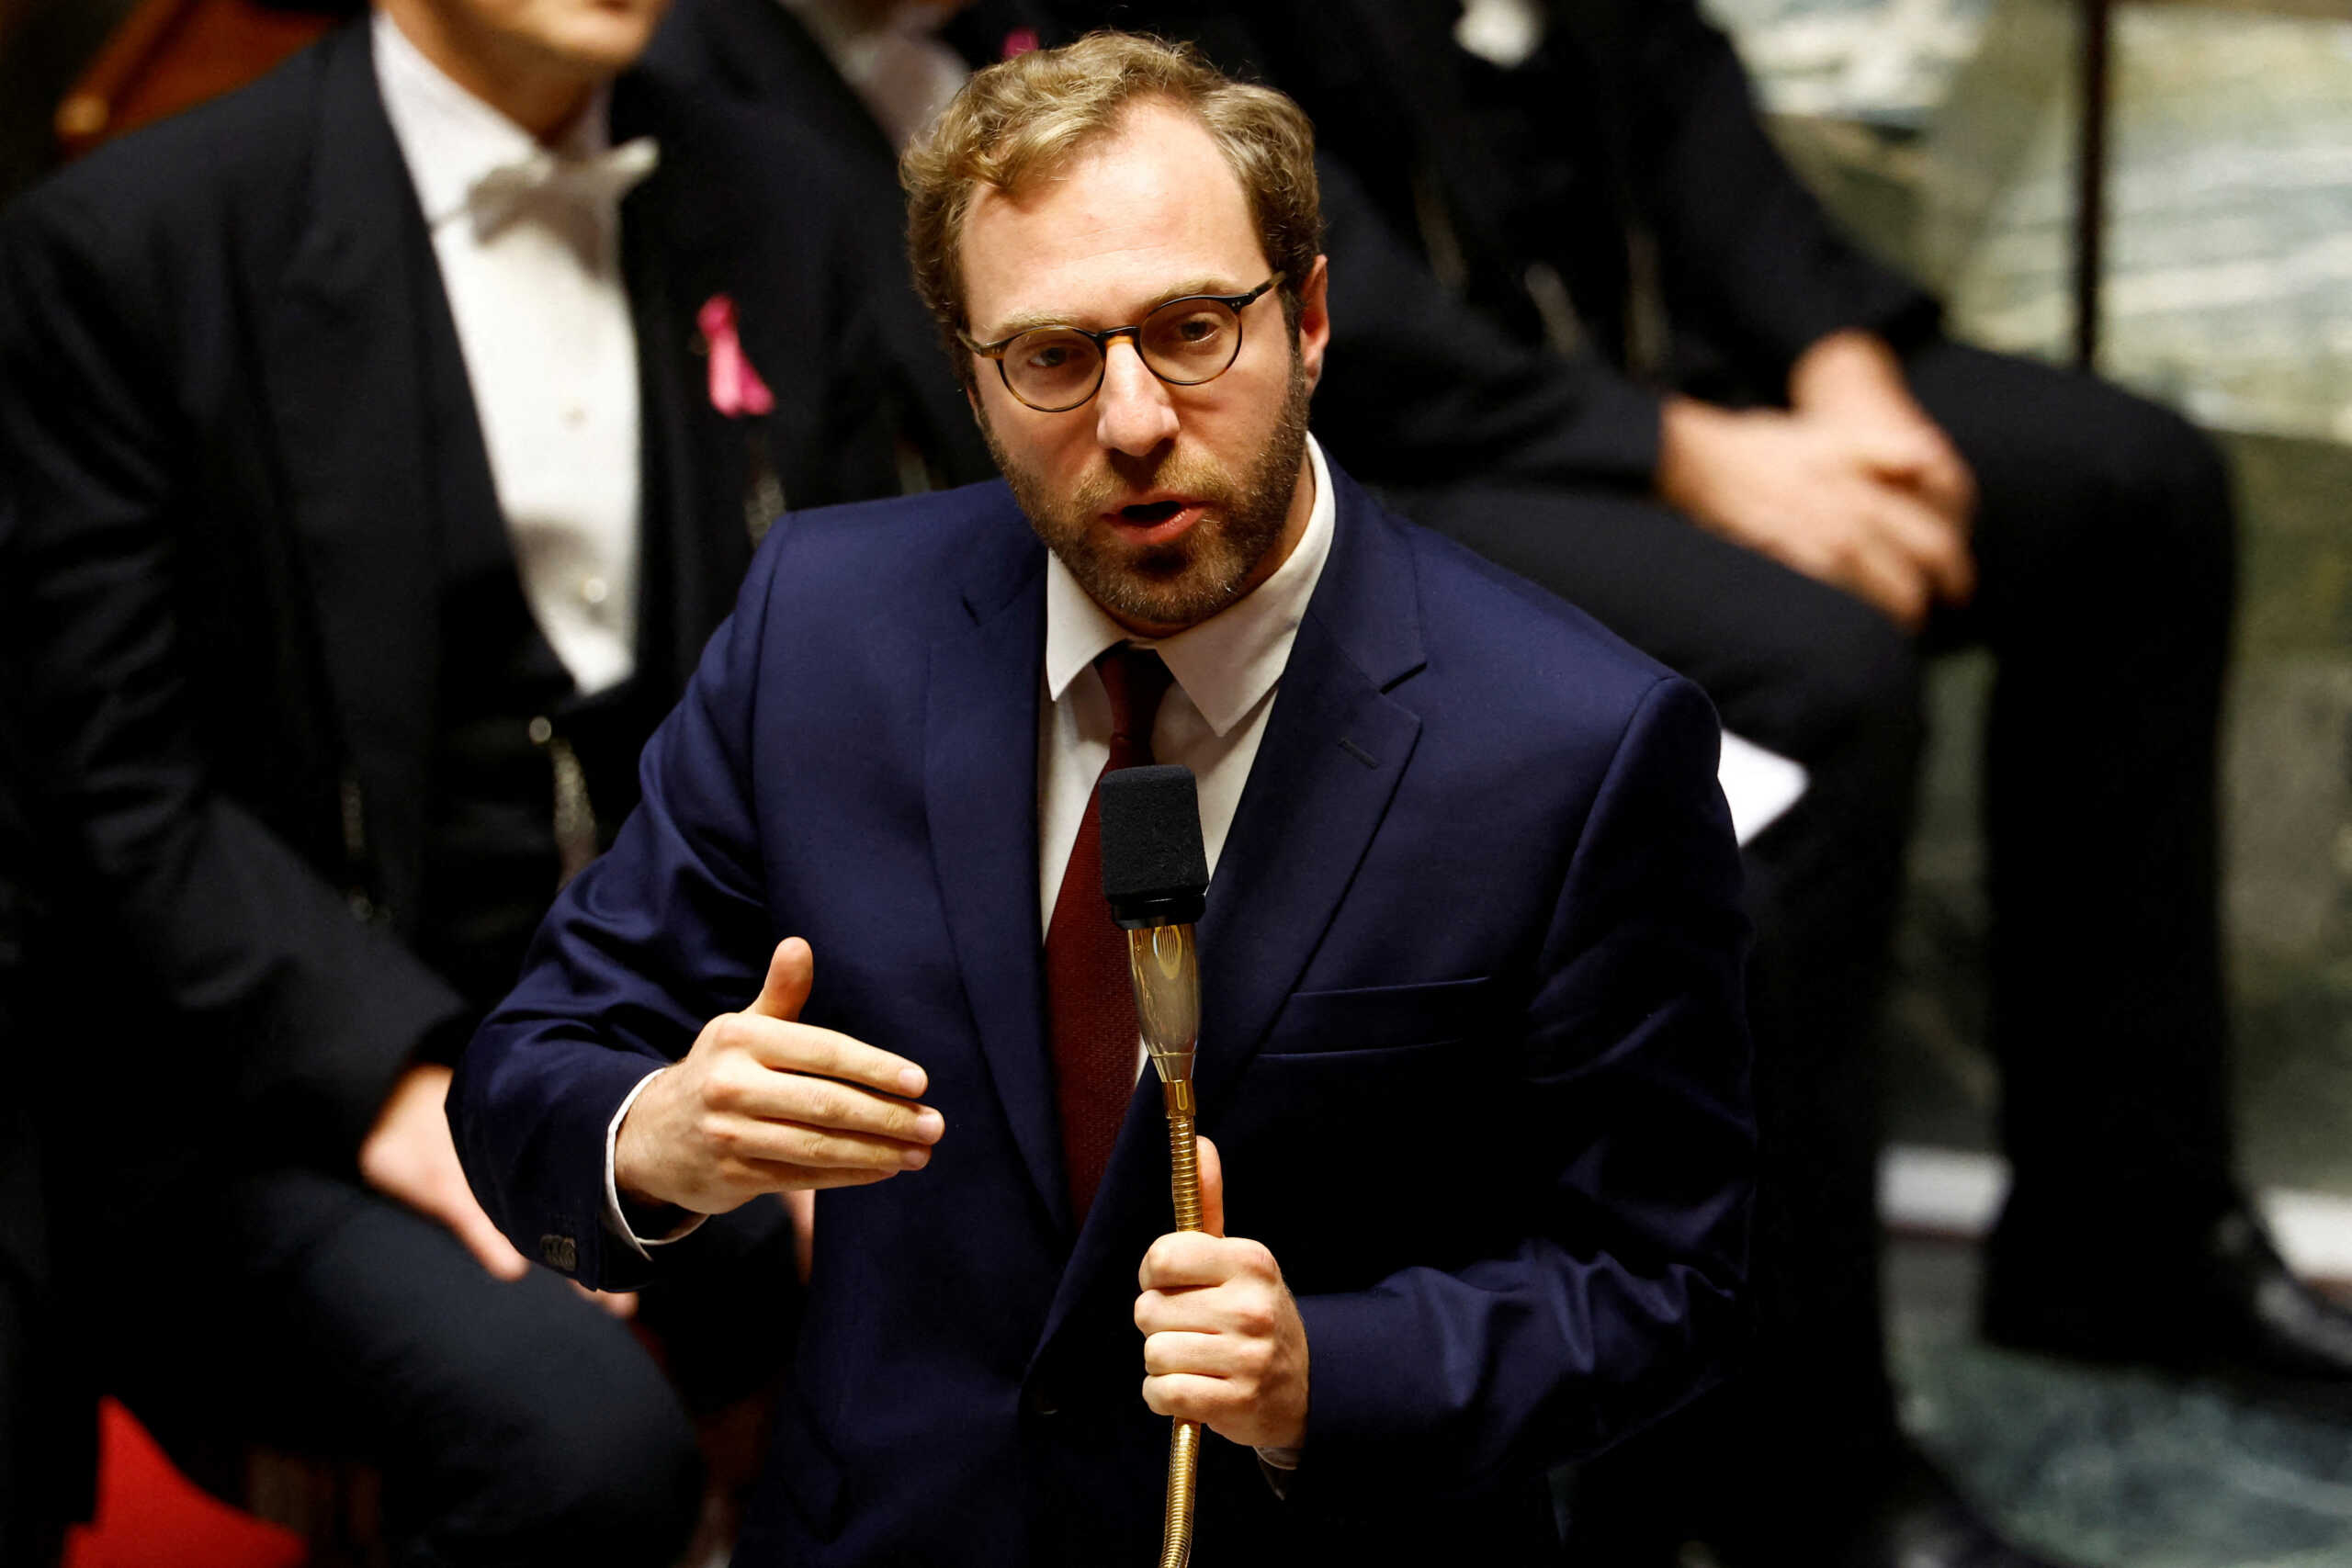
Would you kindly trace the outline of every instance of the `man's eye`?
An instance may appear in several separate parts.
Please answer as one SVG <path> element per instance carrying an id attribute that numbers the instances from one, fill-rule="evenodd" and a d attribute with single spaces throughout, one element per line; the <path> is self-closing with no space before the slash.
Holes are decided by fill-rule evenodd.
<path id="1" fill-rule="evenodd" d="M 1029 352 L 1025 362 L 1029 367 L 1040 370 L 1051 370 L 1065 367 L 1070 357 L 1070 350 L 1067 344 L 1054 344 L 1035 347 Z"/>

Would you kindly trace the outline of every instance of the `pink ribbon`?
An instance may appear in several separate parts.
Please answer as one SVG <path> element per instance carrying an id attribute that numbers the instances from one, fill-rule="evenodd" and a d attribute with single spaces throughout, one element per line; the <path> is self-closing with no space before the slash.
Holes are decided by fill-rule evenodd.
<path id="1" fill-rule="evenodd" d="M 1020 27 L 1009 31 L 1002 41 L 1001 58 L 1009 60 L 1039 49 L 1041 41 L 1036 29 L 1026 27 Z"/>
<path id="2" fill-rule="evenodd" d="M 736 308 L 730 297 L 723 293 L 712 296 L 699 310 L 696 320 L 707 349 L 709 398 L 714 410 L 729 418 L 765 415 L 774 409 L 774 397 L 743 352 L 737 327 Z"/>

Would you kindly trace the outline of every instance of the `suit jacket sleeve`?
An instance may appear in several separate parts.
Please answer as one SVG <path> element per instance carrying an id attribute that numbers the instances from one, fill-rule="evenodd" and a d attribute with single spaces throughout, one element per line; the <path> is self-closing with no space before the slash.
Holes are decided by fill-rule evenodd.
<path id="1" fill-rule="evenodd" d="M 755 557 L 732 616 L 712 638 L 683 699 L 649 743 L 640 766 L 641 798 L 611 851 L 572 880 L 539 931 L 517 988 L 483 1025 L 461 1058 L 447 1106 L 461 1159 L 477 1199 L 519 1248 L 601 1290 L 633 1290 L 710 1240 L 708 1225 L 645 1258 L 604 1227 L 605 1134 L 625 1098 L 650 1073 L 684 1055 L 710 1016 L 756 998 L 775 938 L 761 885 L 747 730 L 769 592 L 793 524 L 787 513 Z"/>
<path id="2" fill-rule="evenodd" d="M 1905 347 L 1934 330 L 1940 313 L 1935 301 L 1909 281 L 1867 256 L 1840 233 L 1767 138 L 1743 67 L 1728 39 L 1702 19 L 1691 0 L 1605 0 L 1566 24 L 1576 30 L 1609 29 L 1593 49 L 1624 145 L 1615 150 L 1641 216 L 1655 230 L 1669 312 L 1693 321 L 1728 345 L 1781 369 L 1818 338 L 1849 327 L 1876 332 Z M 1555 0 L 1555 13 L 1575 13 L 1577 6 Z"/>
<path id="3" fill-rule="evenodd" d="M 87 918 L 107 953 L 94 968 L 117 975 L 130 993 L 159 998 L 172 1021 L 165 1037 L 131 1040 L 123 1081 L 141 1081 L 141 1051 L 209 1057 L 206 1077 L 298 1157 L 347 1165 L 393 1081 L 421 1043 L 458 1021 L 459 998 L 394 940 L 354 919 L 345 896 L 254 811 L 219 787 L 192 708 L 189 671 L 205 655 L 183 636 L 175 607 L 222 563 L 201 558 L 217 539 L 254 520 L 220 517 L 202 479 L 212 457 L 175 394 L 196 373 L 164 325 L 220 321 L 173 293 L 168 244 L 52 186 L 0 220 L 0 679 L 23 745 L 27 813 L 61 873 L 60 905 Z M 90 995 L 75 1005 L 103 1010 L 107 998 Z"/>
<path id="4" fill-rule="evenodd" d="M 1713 773 L 1718 729 L 1697 688 L 1669 676 L 1653 686 L 1628 724 L 1576 847 L 1535 970 L 1535 991 L 1520 1021 L 1524 1056 L 1512 1103 L 1493 1109 L 1493 1192 L 1541 1191 L 1540 1220 L 1511 1251 L 1452 1269 L 1408 1267 L 1363 1290 L 1299 1299 L 1309 1350 L 1309 1412 L 1299 1486 L 1377 1487 L 1394 1483 L 1460 1491 L 1596 1450 L 1685 1401 L 1719 1378 L 1739 1333 L 1735 1303 L 1744 1279 L 1754 1148 L 1739 964 L 1746 940 L 1731 835 Z"/>

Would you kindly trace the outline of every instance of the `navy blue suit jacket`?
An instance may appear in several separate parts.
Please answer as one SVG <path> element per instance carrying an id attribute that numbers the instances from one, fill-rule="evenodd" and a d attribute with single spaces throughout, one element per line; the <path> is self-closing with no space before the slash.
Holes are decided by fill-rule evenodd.
<path id="1" fill-rule="evenodd" d="M 1703 696 L 1552 597 L 1385 513 L 1336 471 L 1338 534 L 1286 670 L 1200 924 L 1204 1014 L 1196 1087 L 1227 1173 L 1228 1232 L 1268 1244 L 1296 1296 L 1309 1341 L 1311 1404 L 1304 1466 L 1278 1498 L 1246 1448 L 1207 1439 L 1196 1554 L 1203 1562 L 1539 1561 L 1547 1548 L 1540 1472 L 1667 1411 L 1719 1376 L 1735 1337 L 1752 1154 L 1736 851 L 1714 775 L 1718 729 Z M 762 1495 L 737 1561 L 819 1564 L 1144 1562 L 1156 1555 L 1168 1426 L 1145 1408 L 1132 1305 L 1142 1253 L 1170 1224 L 1164 1128 L 1155 1089 L 1137 1093 L 1094 1207 L 1074 1230 L 1063 1188 L 1045 1021 L 1035 844 L 1046 557 L 1005 489 L 993 485 L 786 517 L 774 530 L 684 700 L 645 753 L 640 810 L 551 913 L 521 985 L 466 1054 L 450 1110 L 475 1190 L 518 1246 L 608 1288 L 659 1276 L 601 1225 L 605 1129 L 629 1087 L 756 992 L 775 942 L 800 933 L 818 958 L 807 1019 L 922 1062 L 948 1130 L 928 1169 L 820 1199 L 811 1298 Z"/>

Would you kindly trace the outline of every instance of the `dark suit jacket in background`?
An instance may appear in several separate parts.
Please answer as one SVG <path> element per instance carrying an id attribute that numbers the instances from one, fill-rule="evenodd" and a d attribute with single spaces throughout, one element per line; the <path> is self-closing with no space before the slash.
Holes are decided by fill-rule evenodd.
<path id="1" fill-rule="evenodd" d="M 378 93 L 365 23 L 338 33 L 248 89 L 103 150 L 22 199 L 0 221 L 0 682 L 24 738 L 24 796 L 54 908 L 42 990 L 82 1026 L 62 1067 L 74 1083 L 104 1085 L 119 1156 L 94 1162 L 98 1201 L 119 1213 L 154 1196 L 187 1165 L 218 1156 L 346 1168 L 388 1087 L 421 1049 L 454 1052 L 477 1008 L 412 954 L 441 670 L 443 547 L 461 536 L 503 549 L 503 526 L 429 237 Z M 896 467 L 871 380 L 880 373 L 820 163 L 718 108 L 639 75 L 616 87 L 614 134 L 658 133 L 662 164 L 624 203 L 624 265 L 640 354 L 644 511 L 639 679 L 662 701 L 677 690 L 751 558 L 744 498 L 765 464 L 796 504 L 895 491 Z M 746 352 L 777 395 L 765 419 L 727 420 L 702 397 L 695 311 L 717 292 L 736 299 Z"/>
<path id="2" fill-rule="evenodd" d="M 1200 925 L 1204 1011 L 1198 1078 L 1203 1130 L 1223 1152 L 1230 1231 L 1269 1244 L 1301 1303 L 1313 1377 L 1305 1465 L 1278 1502 L 1246 1449 L 1212 1438 L 1204 1465 L 1198 1552 L 1204 1562 L 1532 1562 L 1557 1553 L 1540 1473 L 1686 1400 L 1724 1367 L 1743 1265 L 1749 1157 L 1736 859 L 1713 774 L 1717 731 L 1703 698 L 1555 600 L 1384 513 L 1336 469 L 1338 535 L 1289 661 Z M 1044 635 L 1044 554 L 1001 484 L 785 519 L 762 548 L 737 611 L 647 755 L 645 801 L 614 849 L 558 901 L 522 985 L 468 1049 L 450 1106 L 470 1179 L 493 1216 L 526 1252 L 569 1237 L 582 1280 L 613 1288 L 660 1275 L 602 1227 L 605 1129 L 629 1087 L 752 995 L 780 935 L 810 939 L 819 978 L 804 1019 L 904 1053 L 925 1066 L 948 1134 L 924 1172 L 820 1198 L 811 1300 L 763 1494 L 738 1555 L 742 1564 L 1087 1563 L 1150 1560 L 1157 1549 L 1168 1427 L 1139 1401 L 1135 1269 L 1170 1217 L 1159 1095 L 1137 1093 L 1092 1211 L 1073 1227 L 1057 1147 L 1037 916 L 1037 733 Z"/>
<path id="3" fill-rule="evenodd" d="M 85 1517 L 91 1505 L 96 1444 L 96 1399 L 56 1306 L 41 1149 L 28 1089 L 39 1079 L 34 1062 L 46 1044 L 28 1032 L 18 1010 L 30 934 L 40 919 L 29 885 L 30 843 L 16 801 L 7 736 L 0 729 L 0 1064 L 16 1086 L 0 1102 L 0 1562 L 44 1562 L 68 1519 Z"/>
<path id="4" fill-rule="evenodd" d="M 864 299 L 878 340 L 899 373 L 891 386 L 899 414 L 928 459 L 933 477 L 943 488 L 993 478 L 996 470 L 941 344 L 940 331 L 913 291 L 905 249 L 906 203 L 897 175 L 897 152 L 873 117 L 797 17 L 775 0 L 686 0 L 673 6 L 645 55 L 648 69 L 677 80 L 684 89 L 723 97 L 767 120 L 775 138 L 839 174 L 832 186 L 840 207 L 826 219 L 850 235 L 866 260 Z M 992 14 L 1002 7 L 992 0 L 973 11 Z M 982 25 L 978 14 L 966 26 Z"/>
<path id="5" fill-rule="evenodd" d="M 1318 438 L 1367 479 L 1395 487 L 1448 484 L 1471 477 L 1487 482 L 1592 483 L 1645 489 L 1656 460 L 1657 398 L 1631 383 L 1597 355 L 1564 358 L 1522 343 L 1440 284 L 1391 216 L 1377 207 L 1347 161 L 1327 154 L 1317 159 L 1331 266 L 1334 368 L 1317 395 Z M 781 122 L 781 134 L 822 150 L 843 171 L 876 282 L 874 308 L 895 358 L 934 368 L 926 406 L 933 425 L 951 431 L 940 473 L 964 480 L 994 473 L 940 351 L 939 331 L 912 292 L 904 252 L 905 203 L 888 139 L 807 30 L 775 0 L 678 0 L 648 56 L 667 73 L 714 90 Z M 977 69 L 998 60 L 1010 35 L 1027 28 L 1049 44 L 1067 41 L 1110 13 L 1087 0 L 1060 6 L 1021 0 L 985 0 L 960 13 L 943 36 Z M 1143 7 L 1129 21 L 1192 23 L 1222 62 L 1247 66 L 1261 50 L 1235 17 L 1169 16 Z"/>

